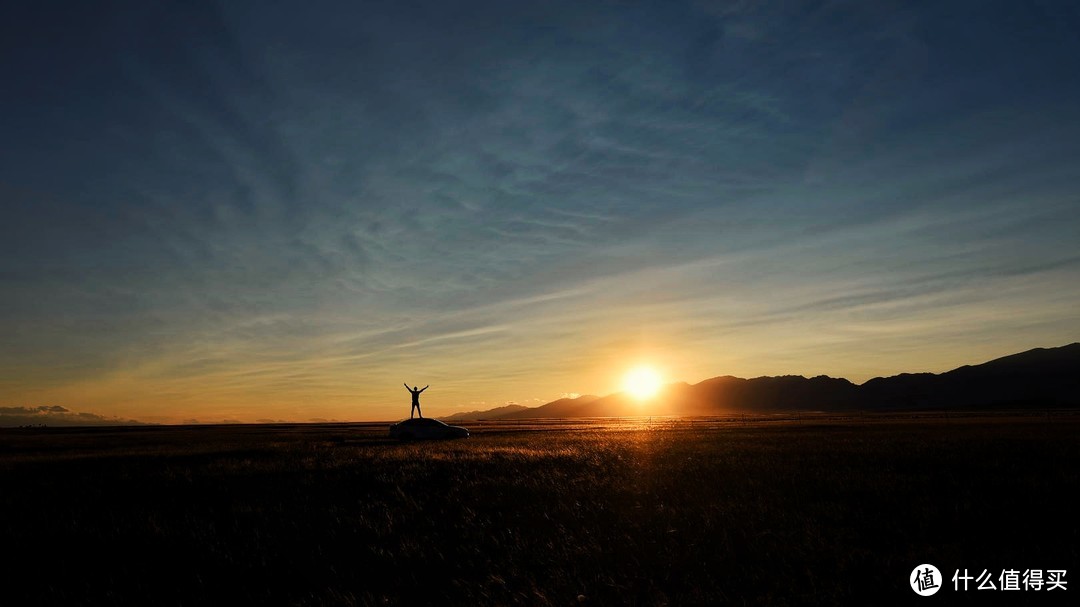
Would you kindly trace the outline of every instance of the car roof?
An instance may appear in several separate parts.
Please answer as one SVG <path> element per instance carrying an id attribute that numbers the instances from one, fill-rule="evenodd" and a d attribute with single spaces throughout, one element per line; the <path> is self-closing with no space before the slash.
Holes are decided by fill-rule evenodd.
<path id="1" fill-rule="evenodd" d="M 446 424 L 436 419 L 430 418 L 412 418 L 401 422 L 402 425 L 411 426 L 446 426 Z"/>

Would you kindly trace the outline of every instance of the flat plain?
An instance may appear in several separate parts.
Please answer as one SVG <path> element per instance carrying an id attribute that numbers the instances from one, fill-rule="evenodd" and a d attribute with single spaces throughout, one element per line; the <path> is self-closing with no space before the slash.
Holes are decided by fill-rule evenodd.
<path id="1" fill-rule="evenodd" d="M 3 605 L 124 605 L 282 604 L 287 605 L 865 605 L 898 604 L 1074 604 L 1079 587 L 1061 591 L 954 591 L 950 579 L 956 569 L 997 574 L 1006 569 L 1066 569 L 1070 585 L 1080 559 L 1077 507 L 1080 417 L 1072 413 L 943 415 L 945 414 L 766 417 L 685 420 L 657 419 L 465 423 L 474 436 L 461 440 L 397 443 L 386 438 L 386 424 L 263 425 L 0 429 L 0 542 L 8 560 L 0 593 Z M 908 587 L 908 575 L 920 563 L 934 563 L 946 576 L 945 586 L 934 598 L 920 598 Z"/>

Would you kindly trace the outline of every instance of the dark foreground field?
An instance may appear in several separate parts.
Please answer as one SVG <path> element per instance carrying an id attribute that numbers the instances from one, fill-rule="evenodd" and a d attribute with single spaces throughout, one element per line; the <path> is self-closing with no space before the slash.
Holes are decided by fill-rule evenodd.
<path id="1" fill-rule="evenodd" d="M 0 430 L 0 547 L 8 564 L 0 574 L 0 604 L 109 605 L 289 604 L 304 605 L 522 604 L 531 605 L 716 604 L 753 605 L 1002 604 L 1079 604 L 1077 505 L 1080 419 L 1060 415 L 1054 418 L 883 419 L 550 424 L 542 426 L 472 425 L 472 439 L 399 445 L 383 438 L 384 425 L 253 426 Z M 951 580 L 935 597 L 917 597 L 907 585 L 911 568 L 928 561 L 950 577 L 956 568 L 1000 573 L 1002 569 L 1067 569 L 1068 591 L 953 591 Z"/>

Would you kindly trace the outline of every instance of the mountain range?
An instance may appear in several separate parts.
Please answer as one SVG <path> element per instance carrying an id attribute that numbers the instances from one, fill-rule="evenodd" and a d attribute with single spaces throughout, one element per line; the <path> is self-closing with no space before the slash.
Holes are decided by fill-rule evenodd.
<path id="1" fill-rule="evenodd" d="M 941 374 L 919 373 L 874 378 L 860 385 L 841 378 L 790 375 L 747 379 L 730 376 L 715 377 L 692 385 L 683 382 L 667 384 L 654 398 L 641 402 L 622 392 L 601 397 L 592 395 L 561 399 L 536 407 L 510 405 L 489 410 L 460 413 L 444 418 L 448 420 L 601 417 L 636 415 L 674 415 L 689 416 L 796 411 L 884 411 L 930 409 L 1032 408 L 1068 408 L 1080 406 L 1080 342 L 1060 347 L 1035 349 L 971 366 L 963 366 Z"/>

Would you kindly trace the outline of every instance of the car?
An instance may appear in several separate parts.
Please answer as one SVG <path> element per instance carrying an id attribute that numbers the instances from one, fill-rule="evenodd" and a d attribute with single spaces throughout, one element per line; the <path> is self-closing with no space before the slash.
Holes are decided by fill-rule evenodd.
<path id="1" fill-rule="evenodd" d="M 411 418 L 389 426 L 389 437 L 401 440 L 428 439 L 468 438 L 470 434 L 466 427 L 452 426 L 433 418 Z"/>

